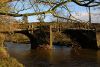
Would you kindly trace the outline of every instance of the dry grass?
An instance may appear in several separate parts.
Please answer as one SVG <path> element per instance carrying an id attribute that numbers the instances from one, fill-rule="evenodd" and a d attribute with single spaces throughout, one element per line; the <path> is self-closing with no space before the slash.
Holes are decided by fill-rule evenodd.
<path id="1" fill-rule="evenodd" d="M 3 44 L 5 39 L 5 35 L 0 33 L 0 47 L 3 47 Z"/>
<path id="2" fill-rule="evenodd" d="M 100 47 L 100 32 L 97 32 L 96 35 L 98 47 Z"/>
<path id="3" fill-rule="evenodd" d="M 10 58 L 1 58 L 0 61 L 0 67 L 24 67 L 23 64 L 19 63 L 15 58 L 8 57 Z"/>
<path id="4" fill-rule="evenodd" d="M 71 41 L 69 37 L 64 34 L 60 32 L 57 32 L 53 33 L 53 42 L 55 43 L 60 42 L 58 43 L 64 44 L 62 46 L 66 44 L 66 45 L 70 43 L 71 43 Z"/>
<path id="5" fill-rule="evenodd" d="M 12 0 L 0 0 L 1 3 L 3 3 L 11 1 Z"/>
<path id="6" fill-rule="evenodd" d="M 8 58 L 9 56 L 9 55 L 5 48 L 4 47 L 0 47 L 0 58 Z"/>
<path id="7" fill-rule="evenodd" d="M 29 38 L 26 36 L 22 34 L 17 33 L 13 35 L 12 34 L 10 41 L 15 42 L 22 42 L 29 41 Z"/>

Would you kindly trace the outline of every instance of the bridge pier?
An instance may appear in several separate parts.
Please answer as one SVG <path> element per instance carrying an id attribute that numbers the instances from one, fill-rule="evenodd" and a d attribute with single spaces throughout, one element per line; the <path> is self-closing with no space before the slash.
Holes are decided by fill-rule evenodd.
<path id="1" fill-rule="evenodd" d="M 52 48 L 53 44 L 52 35 L 53 37 L 52 33 L 53 35 L 52 30 L 52 25 L 50 25 L 50 48 Z"/>
<path id="2" fill-rule="evenodd" d="M 51 48 L 52 48 L 52 26 L 46 25 L 48 26 L 38 26 L 40 27 L 36 30 L 32 32 L 35 32 L 33 34 L 33 38 L 31 38 L 35 40 L 32 40 L 31 45 L 31 49 L 35 49 L 33 48 L 35 43 L 37 47 L 48 48 L 46 49 Z"/>
<path id="3" fill-rule="evenodd" d="M 38 26 L 38 27 L 35 31 L 34 29 L 28 30 L 28 29 L 20 31 L 16 31 L 13 33 L 20 33 L 25 35 L 29 38 L 31 45 L 31 49 L 36 49 L 37 47 L 46 48 L 52 48 L 52 26 L 48 25 L 40 25 L 42 26 Z M 32 32 L 34 33 L 31 33 Z"/>

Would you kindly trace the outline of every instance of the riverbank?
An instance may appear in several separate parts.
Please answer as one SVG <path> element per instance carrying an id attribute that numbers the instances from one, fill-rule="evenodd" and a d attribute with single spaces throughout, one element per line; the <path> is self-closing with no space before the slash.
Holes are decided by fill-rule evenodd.
<path id="1" fill-rule="evenodd" d="M 7 58 L 0 58 L 0 67 L 24 67 L 23 64 L 19 63 L 15 58 L 9 57 Z"/>
<path id="2" fill-rule="evenodd" d="M 0 47 L 0 67 L 24 67 L 23 64 L 19 63 L 15 58 L 10 57 L 9 53 L 8 52 L 4 47 Z"/>

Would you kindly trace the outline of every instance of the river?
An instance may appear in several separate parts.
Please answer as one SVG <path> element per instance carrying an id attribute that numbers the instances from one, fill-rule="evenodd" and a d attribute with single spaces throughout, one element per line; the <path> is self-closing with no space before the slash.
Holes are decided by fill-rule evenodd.
<path id="1" fill-rule="evenodd" d="M 10 56 L 15 57 L 18 61 L 24 65 L 26 66 L 24 67 L 100 67 L 100 50 L 96 50 L 84 49 L 75 50 L 75 49 L 64 46 L 60 47 L 62 46 L 52 46 L 54 47 L 50 50 L 39 49 L 35 50 L 30 50 L 30 44 L 21 44 L 9 42 L 5 43 L 5 45 L 6 46 L 8 51 L 10 55 Z"/>

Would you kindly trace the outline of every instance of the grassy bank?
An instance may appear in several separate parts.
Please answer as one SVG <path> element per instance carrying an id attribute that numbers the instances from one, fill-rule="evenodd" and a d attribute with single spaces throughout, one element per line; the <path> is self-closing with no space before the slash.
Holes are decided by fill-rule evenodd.
<path id="1" fill-rule="evenodd" d="M 25 67 L 14 58 L 10 57 L 7 51 L 4 47 L 0 47 L 0 67 Z"/>
<path id="2" fill-rule="evenodd" d="M 0 67 L 25 67 L 14 58 L 9 57 L 7 58 L 1 58 L 0 61 Z"/>
<path id="3" fill-rule="evenodd" d="M 98 47 L 100 48 L 100 32 L 97 32 L 96 35 Z"/>

